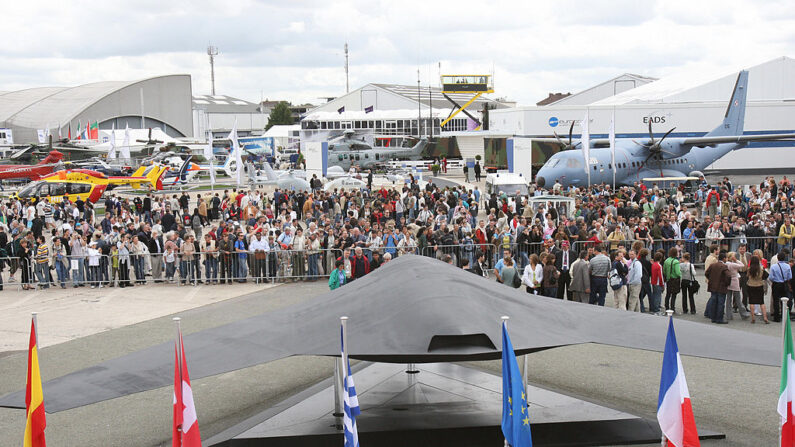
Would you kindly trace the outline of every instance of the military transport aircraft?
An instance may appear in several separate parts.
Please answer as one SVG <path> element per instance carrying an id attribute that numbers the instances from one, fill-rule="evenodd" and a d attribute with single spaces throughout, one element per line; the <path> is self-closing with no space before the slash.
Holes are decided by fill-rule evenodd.
<path id="1" fill-rule="evenodd" d="M 671 129 L 660 138 L 655 138 L 649 122 L 649 140 L 639 141 L 627 138 L 616 139 L 615 182 L 619 185 L 630 185 L 648 178 L 700 176 L 702 170 L 731 151 L 745 147 L 750 142 L 795 139 L 795 133 L 758 135 L 743 135 L 748 79 L 748 71 L 740 71 L 722 123 L 703 137 L 666 138 L 675 129 Z M 537 173 L 536 184 L 540 187 L 550 187 L 557 179 L 564 187 L 586 185 L 589 177 L 584 168 L 583 152 L 579 150 L 563 150 L 551 157 Z M 608 183 L 613 182 L 613 168 L 608 139 L 591 139 L 589 167 L 591 184 Z M 568 149 L 576 149 L 581 143 L 571 144 L 571 134 L 567 145 L 558 138 L 540 138 L 533 141 L 556 142 Z"/>

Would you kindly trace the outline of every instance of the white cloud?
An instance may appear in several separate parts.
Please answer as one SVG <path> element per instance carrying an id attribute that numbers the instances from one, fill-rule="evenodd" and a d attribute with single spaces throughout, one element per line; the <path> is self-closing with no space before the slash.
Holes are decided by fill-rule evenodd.
<path id="1" fill-rule="evenodd" d="M 299 33 L 303 33 L 305 30 L 305 23 L 302 21 L 299 21 L 295 22 L 290 22 L 288 28 L 286 29 L 290 32 Z"/>
<path id="2" fill-rule="evenodd" d="M 764 7 L 750 0 L 654 1 L 613 0 L 532 2 L 466 0 L 454 2 L 363 0 L 324 1 L 304 0 L 289 2 L 241 0 L 232 3 L 215 0 L 147 0 L 104 2 L 43 0 L 34 2 L 11 2 L 3 8 L 6 44 L 0 47 L 0 91 L 48 85 L 70 85 L 107 80 L 126 80 L 167 73 L 190 73 L 195 93 L 209 92 L 209 69 L 205 48 L 210 41 L 221 50 L 216 60 L 216 84 L 218 92 L 251 100 L 283 98 L 296 102 L 317 102 L 319 97 L 341 95 L 345 89 L 343 44 L 349 42 L 351 88 L 372 82 L 416 84 L 418 68 L 423 85 L 438 83 L 439 61 L 445 73 L 495 71 L 496 96 L 504 96 L 531 105 L 553 91 L 578 91 L 626 71 L 658 77 L 680 70 L 735 69 L 791 53 L 795 39 L 795 10 L 787 0 L 766 2 Z"/>

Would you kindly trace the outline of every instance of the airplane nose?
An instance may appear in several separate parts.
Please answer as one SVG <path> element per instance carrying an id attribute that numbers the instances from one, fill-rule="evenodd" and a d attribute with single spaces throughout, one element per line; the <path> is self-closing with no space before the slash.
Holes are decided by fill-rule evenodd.
<path id="1" fill-rule="evenodd" d="M 542 188 L 544 187 L 546 182 L 544 177 L 539 175 L 540 176 L 536 176 L 536 183 L 537 187 Z"/>

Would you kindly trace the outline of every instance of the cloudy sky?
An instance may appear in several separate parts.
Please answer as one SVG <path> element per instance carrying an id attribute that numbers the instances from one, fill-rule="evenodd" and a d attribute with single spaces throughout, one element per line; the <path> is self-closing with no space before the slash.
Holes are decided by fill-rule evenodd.
<path id="1" fill-rule="evenodd" d="M 369 82 L 416 84 L 418 74 L 423 85 L 438 85 L 439 64 L 443 73 L 495 73 L 495 97 L 504 97 L 531 105 L 553 91 L 578 91 L 625 72 L 660 77 L 685 70 L 735 70 L 781 56 L 795 56 L 795 8 L 791 0 L 741 1 L 724 0 L 678 1 L 597 0 L 517 1 L 388 1 L 302 0 L 262 1 L 160 0 L 112 1 L 37 0 L 26 2 L 5 2 L 2 15 L 4 43 L 0 48 L 0 92 L 40 86 L 67 86 L 106 80 L 131 80 L 159 74 L 184 73 L 192 74 L 194 94 L 210 93 L 210 74 L 206 46 L 211 42 L 222 52 L 216 59 L 216 92 L 254 101 L 264 98 L 317 103 L 321 97 L 345 94 L 343 44 L 349 42 L 351 90 Z"/>

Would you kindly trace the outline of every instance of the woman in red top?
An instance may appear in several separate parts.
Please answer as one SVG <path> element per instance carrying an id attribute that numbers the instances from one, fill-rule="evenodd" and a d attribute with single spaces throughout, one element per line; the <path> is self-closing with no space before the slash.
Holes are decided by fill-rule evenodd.
<path id="1" fill-rule="evenodd" d="M 651 285 L 652 289 L 650 306 L 650 313 L 659 313 L 660 311 L 661 296 L 665 286 L 665 283 L 663 278 L 661 262 L 663 258 L 662 253 L 658 252 L 654 256 L 654 260 L 652 264 L 651 273 Z"/>

